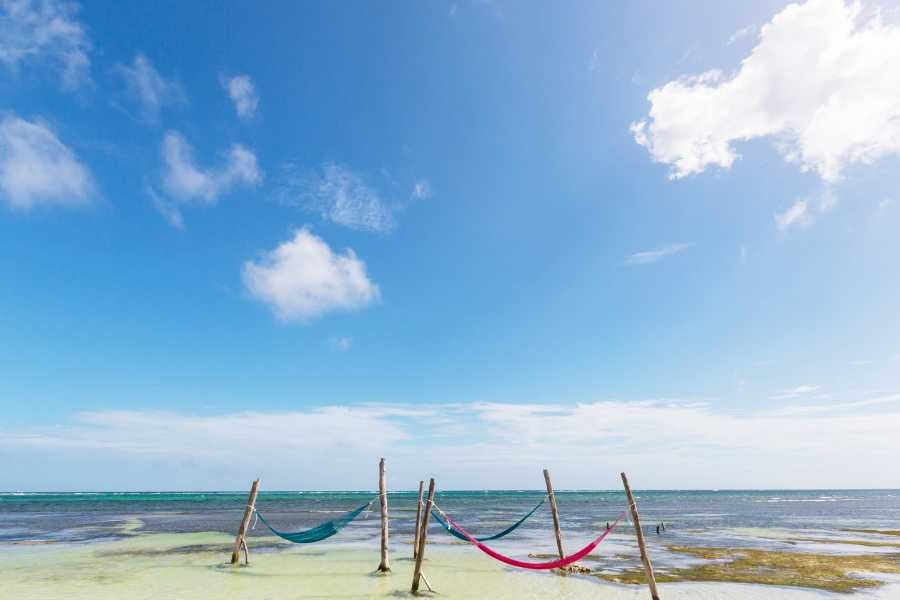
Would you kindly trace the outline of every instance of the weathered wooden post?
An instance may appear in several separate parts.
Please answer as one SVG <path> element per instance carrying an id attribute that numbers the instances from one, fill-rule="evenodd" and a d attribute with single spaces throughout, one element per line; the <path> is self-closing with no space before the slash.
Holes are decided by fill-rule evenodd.
<path id="1" fill-rule="evenodd" d="M 417 594 L 419 589 L 420 579 L 422 577 L 421 568 L 424 556 L 429 518 L 433 504 L 435 489 L 435 479 L 430 478 L 427 500 L 422 517 L 417 550 L 411 590 L 412 594 Z"/>
<path id="2" fill-rule="evenodd" d="M 544 469 L 543 473 L 545 480 L 547 491 L 550 501 L 550 505 L 551 511 L 559 557 L 560 559 L 564 559 L 565 555 L 563 547 L 560 525 L 556 500 L 548 469 Z"/>
<path id="3" fill-rule="evenodd" d="M 413 558 L 416 558 L 418 551 L 418 545 L 420 533 L 420 523 L 422 510 L 423 496 L 424 481 L 420 480 L 418 492 L 418 496 L 415 526 L 413 545 Z"/>
<path id="4" fill-rule="evenodd" d="M 641 559 L 651 594 L 652 600 L 659 600 L 658 592 L 651 562 L 647 553 L 639 516 L 634 498 L 627 479 L 626 474 L 622 472 L 621 477 L 627 497 L 639 547 Z"/>
<path id="5" fill-rule="evenodd" d="M 237 534 L 231 559 L 231 565 L 239 564 L 241 550 L 243 546 L 247 559 L 249 565 L 249 560 L 245 537 L 248 526 L 255 506 L 260 481 L 258 477 L 252 484 L 244 514 Z"/>
<path id="6" fill-rule="evenodd" d="M 380 563 L 378 567 L 378 571 L 383 572 L 390 572 L 388 544 L 389 540 L 388 505 L 387 500 L 387 492 L 385 468 L 385 459 L 381 458 L 379 464 L 379 490 L 381 513 L 381 552 Z"/>

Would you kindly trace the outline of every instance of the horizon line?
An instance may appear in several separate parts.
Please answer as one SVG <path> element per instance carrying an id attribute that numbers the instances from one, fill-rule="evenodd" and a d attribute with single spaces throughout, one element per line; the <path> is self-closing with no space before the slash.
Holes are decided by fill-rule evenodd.
<path id="1" fill-rule="evenodd" d="M 245 493 L 245 489 L 218 490 L 208 489 L 182 490 L 147 489 L 143 490 L 30 490 L 0 491 L 0 496 L 35 495 L 116 494 L 196 494 L 207 493 L 220 494 Z M 633 491 L 671 493 L 676 492 L 819 492 L 827 491 L 838 492 L 855 492 L 900 491 L 900 487 L 896 488 L 831 488 L 817 487 L 803 488 L 634 488 Z M 305 494 L 328 493 L 369 493 L 378 494 L 378 489 L 260 489 L 259 493 L 290 493 Z M 546 488 L 445 488 L 437 491 L 450 492 L 483 492 L 546 493 Z M 554 493 L 624 493 L 624 489 L 554 488 Z M 398 493 L 418 493 L 417 489 L 404 489 L 388 490 L 387 494 Z"/>

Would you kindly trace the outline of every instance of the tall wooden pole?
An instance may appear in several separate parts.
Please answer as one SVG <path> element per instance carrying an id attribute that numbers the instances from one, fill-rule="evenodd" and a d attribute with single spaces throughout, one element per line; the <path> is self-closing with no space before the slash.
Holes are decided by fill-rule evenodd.
<path id="1" fill-rule="evenodd" d="M 639 547 L 641 559 L 651 594 L 652 600 L 659 600 L 659 596 L 651 562 L 647 552 L 635 500 L 633 496 L 625 473 L 623 472 L 621 477 L 627 497 Z"/>
<path id="2" fill-rule="evenodd" d="M 385 459 L 381 458 L 379 464 L 379 490 L 381 513 L 381 556 L 378 571 L 383 572 L 389 572 L 390 570 L 388 547 L 389 537 L 388 509 L 387 498 L 387 492 L 385 468 Z"/>
<path id="3" fill-rule="evenodd" d="M 424 481 L 420 480 L 418 492 L 418 497 L 416 515 L 414 536 L 413 545 L 413 558 L 416 558 L 418 551 L 418 545 L 420 533 L 420 523 L 422 510 L 423 496 Z"/>
<path id="4" fill-rule="evenodd" d="M 560 559 L 564 559 L 565 555 L 562 542 L 562 538 L 556 500 L 548 469 L 544 469 L 543 473 L 550 502 L 551 511 L 559 557 Z"/>
<path id="5" fill-rule="evenodd" d="M 424 556 L 429 518 L 433 504 L 435 489 L 435 479 L 430 478 L 427 500 L 422 517 L 413 577 L 411 591 L 414 595 L 418 593 L 421 575 L 421 568 Z"/>
<path id="6" fill-rule="evenodd" d="M 235 542 L 231 559 L 231 565 L 239 564 L 242 543 L 246 549 L 245 537 L 247 529 L 254 508 L 260 482 L 259 478 L 253 481 L 244 513 L 237 535 Z"/>

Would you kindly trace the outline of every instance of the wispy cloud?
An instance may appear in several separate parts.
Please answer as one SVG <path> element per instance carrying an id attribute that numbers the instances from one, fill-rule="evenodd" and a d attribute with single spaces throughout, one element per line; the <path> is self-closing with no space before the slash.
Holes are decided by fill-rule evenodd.
<path id="1" fill-rule="evenodd" d="M 588 65 L 588 71 L 593 72 L 597 70 L 600 66 L 600 54 L 599 49 L 595 48 L 592 52 L 591 58 Z"/>
<path id="2" fill-rule="evenodd" d="M 891 395 L 850 402 L 810 405 L 794 405 L 785 407 L 771 411 L 768 414 L 776 416 L 795 415 L 803 415 L 829 413 L 840 413 L 853 412 L 865 408 L 900 403 L 900 393 Z"/>
<path id="3" fill-rule="evenodd" d="M 252 119 L 256 114 L 259 101 L 259 97 L 255 85 L 250 77 L 244 74 L 234 76 L 223 81 L 223 83 L 230 97 L 234 104 L 238 116 L 244 119 Z"/>
<path id="4" fill-rule="evenodd" d="M 161 149 L 164 171 L 159 184 L 164 194 L 152 185 L 146 187 L 147 194 L 156 209 L 168 223 L 179 229 L 184 227 L 184 220 L 180 205 L 194 203 L 213 205 L 217 203 L 220 196 L 228 193 L 237 185 L 256 186 L 263 180 L 263 174 L 257 163 L 255 154 L 241 144 L 233 144 L 224 158 L 224 163 L 214 167 L 199 167 L 195 160 L 193 149 L 181 134 L 175 131 L 168 131 L 164 137 Z"/>
<path id="5" fill-rule="evenodd" d="M 332 350 L 339 351 L 345 351 L 349 350 L 352 346 L 352 338 L 344 336 L 339 337 L 332 337 L 328 338 L 328 345 Z"/>
<path id="6" fill-rule="evenodd" d="M 23 64 L 49 64 L 58 71 L 63 87 L 67 89 L 75 89 L 90 82 L 90 57 L 91 43 L 83 24 L 76 19 L 78 4 L 62 0 L 0 0 L 0 62 L 16 73 Z"/>
<path id="7" fill-rule="evenodd" d="M 95 186 L 91 173 L 70 148 L 63 143 L 47 125 L 38 121 L 28 121 L 12 115 L 6 115 L 0 122 L 0 189 L 3 201 L 14 210 L 27 211 L 40 206 L 59 206 L 74 207 L 88 205 Z"/>
<path id="8" fill-rule="evenodd" d="M 770 399 L 775 400 L 779 400 L 792 399 L 811 394 L 820 391 L 820 386 L 805 384 L 792 388 L 781 390 L 769 396 Z"/>
<path id="9" fill-rule="evenodd" d="M 792 206 L 781 213 L 776 213 L 774 216 L 776 226 L 780 231 L 784 231 L 792 227 L 806 227 L 813 223 L 813 218 L 809 212 L 809 204 L 807 200 L 802 199 L 795 202 Z"/>
<path id="10" fill-rule="evenodd" d="M 388 233 L 395 228 L 395 208 L 383 198 L 380 192 L 359 174 L 347 167 L 334 163 L 327 163 L 320 169 L 305 169 L 291 162 L 282 165 L 276 185 L 276 196 L 283 204 L 301 207 L 305 210 L 319 214 L 325 220 L 352 229 L 380 233 Z"/>
<path id="11" fill-rule="evenodd" d="M 288 412 L 249 411 L 201 416 L 172 412 L 119 411 L 82 413 L 72 422 L 45 427 L 0 431 L 0 444 L 8 456 L 38 456 L 44 461 L 103 456 L 108 469 L 117 469 L 117 461 L 132 467 L 134 486 L 172 486 L 174 473 L 183 474 L 185 485 L 236 488 L 251 476 L 262 475 L 270 488 L 373 489 L 372 457 L 385 456 L 390 460 L 393 486 L 410 490 L 425 472 L 438 475 L 444 489 L 482 487 L 540 488 L 540 467 L 552 468 L 560 486 L 575 488 L 601 488 L 615 485 L 618 471 L 633 471 L 647 487 L 773 487 L 887 486 L 895 483 L 882 465 L 900 452 L 900 437 L 895 435 L 900 412 L 900 394 L 801 411 L 728 412 L 704 403 L 676 400 L 628 402 L 609 401 L 575 404 L 523 404 L 471 403 L 427 405 L 333 405 Z M 302 453 L 308 467 L 301 482 L 296 479 L 296 454 Z M 139 469 L 134 465 L 154 465 L 154 469 Z"/>
<path id="12" fill-rule="evenodd" d="M 163 180 L 164 187 L 169 194 L 182 201 L 196 200 L 208 204 L 214 204 L 220 195 L 229 191 L 237 184 L 256 185 L 262 180 L 262 173 L 258 166 L 255 155 L 251 151 L 239 144 L 232 145 L 227 155 L 225 165 L 212 168 L 201 168 L 196 165 L 191 147 L 181 134 L 170 130 L 165 135 L 162 146 L 162 158 L 166 169 Z"/>
<path id="13" fill-rule="evenodd" d="M 422 178 L 415 181 L 410 195 L 411 199 L 416 200 L 421 200 L 430 198 L 432 195 L 431 185 L 429 180 L 425 178 Z"/>
<path id="14" fill-rule="evenodd" d="M 821 193 L 810 198 L 802 198 L 795 201 L 791 206 L 780 213 L 775 213 L 773 217 L 777 230 L 784 232 L 792 228 L 805 228 L 814 224 L 817 217 L 829 212 L 838 205 L 838 197 L 834 192 L 833 186 L 827 185 Z"/>
<path id="15" fill-rule="evenodd" d="M 632 254 L 626 257 L 624 261 L 626 265 L 642 265 L 651 264 L 670 256 L 684 251 L 694 246 L 694 243 L 676 243 L 667 245 L 655 250 L 643 251 Z"/>
<path id="16" fill-rule="evenodd" d="M 735 31 L 729 38 L 725 44 L 729 46 L 742 39 L 752 34 L 756 31 L 756 27 L 752 25 L 748 25 Z"/>
<path id="17" fill-rule="evenodd" d="M 365 263 L 349 248 L 342 254 L 334 253 L 328 245 L 307 228 L 296 231 L 291 239 L 281 244 L 271 251 L 264 252 L 258 260 L 244 262 L 243 280 L 247 289 L 252 295 L 266 304 L 281 321 L 304 323 L 330 312 L 358 310 L 378 300 L 380 296 L 379 288 L 368 277 Z"/>
<path id="18" fill-rule="evenodd" d="M 127 90 L 127 95 L 138 104 L 141 117 L 149 123 L 158 123 L 161 109 L 165 106 L 181 104 L 185 102 L 185 95 L 180 85 L 176 81 L 163 78 L 145 55 L 138 53 L 135 58 L 132 65 L 117 64 L 115 69 L 121 76 L 125 83 Z"/>
<path id="19" fill-rule="evenodd" d="M 894 67 L 900 62 L 900 26 L 881 18 L 866 18 L 860 3 L 837 0 L 812 0 L 788 5 L 761 29 L 757 44 L 742 61 L 732 76 L 718 70 L 673 80 L 649 92 L 650 115 L 631 126 L 636 142 L 646 147 L 655 161 L 669 165 L 671 178 L 680 178 L 700 173 L 712 166 L 729 169 L 739 156 L 734 145 L 757 138 L 771 138 L 786 161 L 815 172 L 826 182 L 838 181 L 847 165 L 872 163 L 900 152 L 900 71 Z"/>
<path id="20" fill-rule="evenodd" d="M 146 186 L 146 192 L 150 198 L 153 205 L 163 218 L 172 226 L 178 229 L 184 229 L 184 220 L 182 212 L 176 203 L 158 194 L 152 186 Z"/>

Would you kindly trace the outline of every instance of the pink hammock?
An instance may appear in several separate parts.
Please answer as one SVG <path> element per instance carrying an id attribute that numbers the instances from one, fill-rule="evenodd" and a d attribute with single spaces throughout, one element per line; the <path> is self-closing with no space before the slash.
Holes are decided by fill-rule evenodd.
<path id="1" fill-rule="evenodd" d="M 483 552 L 499 561 L 515 567 L 536 570 L 542 570 L 560 568 L 567 566 L 582 559 L 597 547 L 616 526 L 625 513 L 623 511 L 616 519 L 610 528 L 579 551 L 562 559 L 548 562 L 525 562 L 503 555 L 477 540 L 448 516 L 445 512 L 444 515 L 448 522 Z"/>

